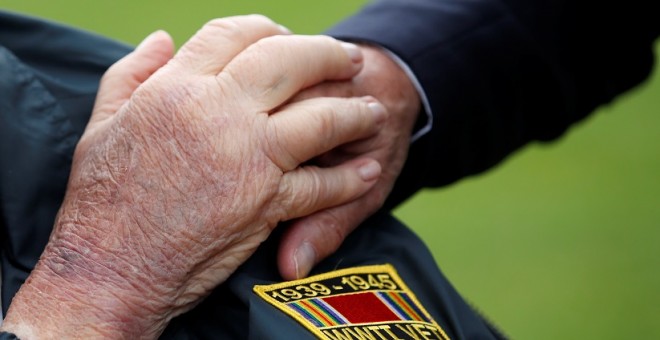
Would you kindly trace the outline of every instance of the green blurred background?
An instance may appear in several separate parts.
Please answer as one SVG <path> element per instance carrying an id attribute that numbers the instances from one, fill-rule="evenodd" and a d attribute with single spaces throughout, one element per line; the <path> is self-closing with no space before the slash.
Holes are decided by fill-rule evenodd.
<path id="1" fill-rule="evenodd" d="M 660 90 L 660 73 L 656 72 L 647 82 L 572 129 L 560 141 L 543 145 L 531 145 L 511 157 L 502 165 L 486 174 L 440 190 L 423 192 L 397 210 L 395 214 L 412 227 L 427 241 L 443 271 L 468 300 L 515 339 L 660 339 Z M 366 1 L 346 0 L 324 1 L 283 0 L 205 1 L 47 1 L 3 0 L 0 7 L 49 18 L 94 31 L 134 45 L 155 29 L 165 29 L 171 33 L 179 45 L 210 18 L 258 12 L 267 15 L 298 33 L 318 33 L 359 8 Z"/>

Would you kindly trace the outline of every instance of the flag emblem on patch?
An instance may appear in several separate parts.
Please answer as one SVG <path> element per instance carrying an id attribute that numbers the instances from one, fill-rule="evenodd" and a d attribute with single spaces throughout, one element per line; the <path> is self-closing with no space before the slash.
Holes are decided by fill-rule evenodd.
<path id="1" fill-rule="evenodd" d="M 387 264 L 349 268 L 335 271 L 298 280 L 269 285 L 254 285 L 254 291 L 262 298 L 293 318 L 321 339 L 339 340 L 364 339 L 450 339 L 442 329 L 430 316 L 398 275 L 393 266 Z"/>

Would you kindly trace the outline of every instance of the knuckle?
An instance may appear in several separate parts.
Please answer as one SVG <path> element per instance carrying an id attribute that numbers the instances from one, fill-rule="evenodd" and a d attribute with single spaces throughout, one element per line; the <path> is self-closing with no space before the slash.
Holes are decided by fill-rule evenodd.
<path id="1" fill-rule="evenodd" d="M 108 81 L 115 77 L 119 76 L 122 71 L 121 62 L 122 64 L 123 59 L 118 62 L 111 65 L 103 75 L 101 78 L 100 82 L 103 83 Z"/>
<path id="2" fill-rule="evenodd" d="M 258 24 L 275 26 L 277 25 L 273 20 L 266 16 L 261 14 L 255 13 L 254 14 L 250 14 L 245 16 L 245 18 L 250 20 Z"/>
<path id="3" fill-rule="evenodd" d="M 321 136 L 325 135 L 328 139 L 332 139 L 332 138 L 337 130 L 338 118 L 335 111 L 332 106 L 327 108 L 320 113 L 322 114 L 314 115 L 316 122 L 315 126 L 318 131 L 315 131 L 317 136 Z"/>
<path id="4" fill-rule="evenodd" d="M 326 183 L 325 179 L 319 173 L 319 168 L 308 167 L 305 171 L 307 172 L 304 181 L 297 191 L 291 194 L 295 197 L 294 200 L 300 215 L 302 216 L 310 214 L 319 210 L 324 207 L 320 206 L 327 200 L 323 200 L 323 195 L 327 194 L 325 189 Z"/>
<path id="5" fill-rule="evenodd" d="M 301 200 L 306 206 L 306 210 L 311 210 L 318 209 L 319 203 L 323 202 L 320 195 L 324 194 L 325 188 L 327 188 L 327 181 L 325 177 L 321 176 L 319 168 L 313 167 L 308 167 L 307 169 L 309 172 L 309 183 L 307 183 L 306 188 L 307 192 L 301 193 L 305 195 Z"/>
<path id="6" fill-rule="evenodd" d="M 304 108 L 304 110 L 309 112 L 309 118 L 312 123 L 309 126 L 311 132 L 310 137 L 314 138 L 309 142 L 323 143 L 324 146 L 332 145 L 335 140 L 336 140 L 341 129 L 339 125 L 340 119 L 338 116 L 338 111 L 341 111 L 342 106 L 338 100 L 330 100 L 325 103 L 318 102 Z"/>
<path id="7" fill-rule="evenodd" d="M 289 181 L 282 181 L 279 187 L 277 196 L 278 198 L 278 209 L 280 212 L 280 220 L 285 220 L 305 216 L 315 211 L 319 210 L 318 206 L 320 201 L 320 197 L 323 180 L 320 176 L 313 174 L 307 177 L 303 180 L 299 179 L 295 185 Z"/>
<path id="8" fill-rule="evenodd" d="M 295 155 L 298 148 L 302 148 L 307 146 L 301 146 L 314 141 L 309 141 L 304 135 L 296 134 L 281 133 L 281 129 L 279 125 L 275 124 L 268 124 L 266 129 L 264 150 L 270 160 L 283 171 L 291 171 L 307 160 Z"/>
<path id="9" fill-rule="evenodd" d="M 325 176 L 321 173 L 322 169 L 317 167 L 313 167 L 312 170 L 314 182 L 314 187 L 315 191 L 313 192 L 315 200 L 319 201 L 322 194 L 329 190 L 328 189 L 336 187 L 332 185 L 332 177 Z M 332 192 L 332 190 L 329 191 Z"/>
<path id="10" fill-rule="evenodd" d="M 282 181 L 280 184 L 278 191 L 279 202 L 284 206 L 287 206 L 291 204 L 293 191 L 292 188 L 290 181 Z"/>
<path id="11" fill-rule="evenodd" d="M 294 169 L 300 162 L 297 161 L 285 146 L 286 142 L 282 138 L 286 137 L 279 133 L 278 127 L 274 124 L 269 124 L 266 129 L 264 151 L 267 156 L 271 161 L 273 163 L 283 171 L 288 171 Z"/>
<path id="12" fill-rule="evenodd" d="M 263 54 L 272 54 L 278 49 L 287 44 L 292 38 L 279 35 L 275 35 L 262 38 L 251 45 L 247 52 Z"/>
<path id="13" fill-rule="evenodd" d="M 116 79 L 121 79 L 125 77 L 131 73 L 132 69 L 130 63 L 131 59 L 129 58 L 134 54 L 130 54 L 111 65 L 101 77 L 100 82 L 102 84 L 112 81 Z"/>
<path id="14" fill-rule="evenodd" d="M 209 34 L 220 34 L 228 39 L 233 41 L 240 40 L 244 35 L 244 31 L 237 19 L 233 18 L 222 18 L 218 19 L 213 19 L 209 21 L 202 27 L 201 32 L 209 32 Z"/>
<path id="15" fill-rule="evenodd" d="M 353 128 L 363 133 L 382 132 L 384 127 L 386 126 L 386 121 L 389 120 L 387 111 L 383 109 L 378 112 L 374 112 L 372 105 L 380 105 L 378 101 L 367 99 L 358 99 L 356 98 L 354 102 L 355 104 L 355 112 L 359 113 L 353 115 L 354 120 L 353 124 L 354 124 Z"/>
<path id="16" fill-rule="evenodd" d="M 275 212 L 274 212 L 276 216 L 275 219 L 277 221 L 285 220 L 289 219 L 289 208 L 292 204 L 293 200 L 291 183 L 288 181 L 281 181 L 277 193 L 275 202 L 277 202 Z"/>

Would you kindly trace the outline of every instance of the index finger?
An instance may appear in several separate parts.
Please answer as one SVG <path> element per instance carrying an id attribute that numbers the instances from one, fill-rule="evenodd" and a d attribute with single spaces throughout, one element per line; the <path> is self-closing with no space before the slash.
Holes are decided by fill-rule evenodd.
<path id="1" fill-rule="evenodd" d="M 253 43 L 265 37 L 281 34 L 291 34 L 286 28 L 261 15 L 244 15 L 211 20 L 207 23 L 191 38 L 183 45 L 172 61 L 173 65 L 180 65 L 188 71 L 199 74 L 217 74 L 238 54 Z"/>
<path id="2" fill-rule="evenodd" d="M 268 112 L 279 106 L 301 90 L 325 80 L 334 80 L 347 79 L 356 75 L 362 67 L 363 56 L 360 50 L 356 45 L 338 41 L 328 36 L 275 36 L 263 39 L 249 47 L 233 59 L 218 76 L 223 81 L 232 82 L 228 85 L 240 89 L 253 101 L 261 103 L 262 107 L 256 108 L 263 112 Z"/>

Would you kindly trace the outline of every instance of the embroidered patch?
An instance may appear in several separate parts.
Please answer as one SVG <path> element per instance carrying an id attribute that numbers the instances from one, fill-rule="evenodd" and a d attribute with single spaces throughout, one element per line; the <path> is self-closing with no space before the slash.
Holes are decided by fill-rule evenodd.
<path id="1" fill-rule="evenodd" d="M 257 285 L 252 289 L 262 298 L 296 320 L 321 339 L 339 340 L 364 339 L 436 339 L 449 340 L 448 336 L 430 316 L 398 275 L 393 265 L 384 264 L 343 269 L 298 280 L 269 285 Z"/>

